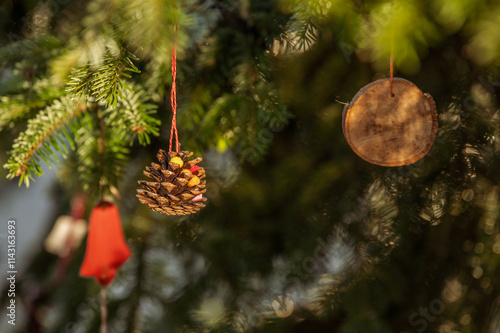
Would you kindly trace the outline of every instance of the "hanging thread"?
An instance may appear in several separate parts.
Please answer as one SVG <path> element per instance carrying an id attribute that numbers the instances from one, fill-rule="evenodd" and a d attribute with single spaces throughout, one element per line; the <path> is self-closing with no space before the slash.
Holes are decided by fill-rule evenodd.
<path id="1" fill-rule="evenodd" d="M 175 151 L 179 153 L 179 145 L 178 133 L 176 123 L 177 104 L 176 97 L 176 70 L 177 48 L 177 44 L 178 28 L 176 16 L 176 4 L 174 0 L 174 21 L 171 28 L 172 32 L 171 53 L 171 70 L 172 74 L 171 97 L 171 106 L 173 115 L 170 134 L 170 138 L 169 151 L 172 151 L 172 146 L 174 134 L 176 139 Z"/>
<path id="2" fill-rule="evenodd" d="M 394 43 L 394 13 L 396 2 L 396 0 L 393 0 L 392 21 L 391 38 L 391 42 L 390 61 L 390 94 L 392 98 L 394 96 L 393 89 L 393 63 Z"/>
<path id="3" fill-rule="evenodd" d="M 102 287 L 104 288 L 101 288 L 101 303 L 100 305 L 101 309 L 101 320 L 100 333 L 107 333 L 107 295 L 106 288 Z"/>

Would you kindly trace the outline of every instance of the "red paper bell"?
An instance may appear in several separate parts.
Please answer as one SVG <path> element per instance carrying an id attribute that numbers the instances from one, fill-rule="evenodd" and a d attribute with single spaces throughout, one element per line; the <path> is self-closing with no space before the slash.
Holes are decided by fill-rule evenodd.
<path id="1" fill-rule="evenodd" d="M 80 275 L 87 277 L 95 277 L 101 286 L 105 287 L 111 283 L 118 269 L 130 256 L 131 252 L 125 241 L 120 220 L 119 211 L 115 205 L 106 201 L 100 201 L 92 211 L 90 219 L 86 251 L 85 257 L 82 265 L 80 269 Z"/>

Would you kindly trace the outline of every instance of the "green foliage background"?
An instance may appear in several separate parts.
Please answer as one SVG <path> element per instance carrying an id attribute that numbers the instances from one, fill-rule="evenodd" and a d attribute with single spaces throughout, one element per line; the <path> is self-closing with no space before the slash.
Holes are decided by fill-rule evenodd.
<path id="1" fill-rule="evenodd" d="M 83 192 L 87 199 L 87 214 L 103 195 L 113 196 L 120 208 L 125 233 L 133 254 L 109 289 L 109 332 L 500 332 L 500 232 L 499 228 L 500 110 L 497 102 L 500 89 L 500 3 L 492 0 L 402 0 L 393 1 L 330 0 L 184 0 L 92 0 L 6 1 L 1 8 L 0 89 L 0 176 L 23 186 L 35 186 L 43 163 L 59 166 L 55 195 L 61 214 L 67 214 L 73 198 Z M 388 75 L 392 39 L 396 72 L 433 96 L 439 111 L 439 132 L 429 155 L 413 165 L 387 169 L 366 163 L 351 151 L 341 132 L 342 107 L 366 84 Z M 20 294 L 29 320 L 16 326 L 17 332 L 96 332 L 99 326 L 98 285 L 77 275 L 85 250 L 83 244 L 73 252 L 61 281 L 54 277 L 62 259 L 43 251 L 36 256 L 20 282 Z M 144 166 L 153 161 L 159 148 L 167 149 L 170 131 L 171 23 L 178 21 L 178 125 L 182 148 L 203 157 L 208 179 L 208 206 L 195 216 L 179 218 L 154 213 L 139 203 L 134 194 Z M 281 319 L 285 304 L 278 302 L 280 295 L 294 303 L 292 314 Z"/>

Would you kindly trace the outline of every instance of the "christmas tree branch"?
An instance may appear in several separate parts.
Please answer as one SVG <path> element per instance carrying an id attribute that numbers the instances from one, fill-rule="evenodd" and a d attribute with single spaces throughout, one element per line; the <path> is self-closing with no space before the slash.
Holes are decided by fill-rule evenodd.
<path id="1" fill-rule="evenodd" d="M 21 118 L 32 111 L 40 108 L 46 105 L 44 102 L 39 100 L 31 101 L 26 101 L 23 95 L 17 95 L 13 96 L 2 96 L 0 99 L 0 131 L 11 122 L 17 119 Z"/>
<path id="2" fill-rule="evenodd" d="M 88 96 L 92 95 L 92 80 L 96 70 L 92 69 L 89 64 L 85 65 L 75 69 L 72 73 L 67 84 L 67 91 L 72 92 L 79 97 Z"/>
<path id="3" fill-rule="evenodd" d="M 303 50 L 304 51 L 309 50 L 313 44 L 313 43 L 317 41 L 317 33 L 318 29 L 314 22 L 312 18 L 308 18 L 308 19 L 302 22 L 297 30 L 295 48 L 299 51 Z"/>
<path id="4" fill-rule="evenodd" d="M 65 94 L 64 90 L 55 88 L 53 82 L 46 78 L 42 78 L 30 84 L 29 87 L 22 86 L 21 93 L 12 94 L 0 97 L 0 130 L 2 129 L 10 123 L 26 117 L 33 111 L 48 106 L 55 100 L 59 98 Z"/>
<path id="5" fill-rule="evenodd" d="M 88 191 L 102 189 L 108 189 L 115 187 L 125 168 L 130 150 L 124 145 L 128 144 L 122 140 L 115 134 L 116 129 L 109 125 L 104 117 L 104 113 L 96 103 L 93 103 L 91 109 L 82 121 L 81 126 L 75 134 L 76 154 L 78 161 L 78 173 L 83 185 L 84 190 Z"/>
<path id="6" fill-rule="evenodd" d="M 65 157 L 68 151 L 68 146 L 74 149 L 74 145 L 71 133 L 76 131 L 77 123 L 73 120 L 85 111 L 85 107 L 81 105 L 77 105 L 67 96 L 55 101 L 52 105 L 48 106 L 34 117 L 28 121 L 27 127 L 14 142 L 12 149 L 9 153 L 10 157 L 4 168 L 9 169 L 8 180 L 19 176 L 19 184 L 24 183 L 28 187 L 33 174 L 40 176 L 43 174 L 39 162 L 42 158 L 49 166 L 59 160 L 58 153 Z"/>
<path id="7" fill-rule="evenodd" d="M 152 116 L 156 113 L 157 105 L 148 103 L 149 99 L 143 88 L 127 82 L 127 86 L 130 86 L 134 93 L 126 89 L 123 93 L 123 98 L 118 102 L 117 107 L 109 108 L 105 111 L 106 121 L 109 127 L 114 129 L 114 135 L 117 139 L 131 144 L 137 137 L 141 145 L 148 145 L 150 142 L 150 135 L 159 136 L 159 126 L 162 121 Z"/>
<path id="8" fill-rule="evenodd" d="M 116 57 L 108 48 L 103 64 L 95 67 L 88 64 L 79 67 L 73 71 L 67 84 L 67 91 L 72 92 L 77 96 L 89 98 L 92 97 L 97 101 L 102 101 L 108 106 L 116 106 L 118 102 L 119 98 L 124 98 L 122 90 L 125 89 L 132 91 L 123 81 L 122 78 L 131 78 L 130 73 L 140 73 L 139 69 L 134 65 L 133 60 L 139 60 L 123 45 Z"/>
<path id="9" fill-rule="evenodd" d="M 222 150 L 227 146 L 235 146 L 241 159 L 255 163 L 265 155 L 272 141 L 273 135 L 272 131 L 280 129 L 286 125 L 291 116 L 276 90 L 266 76 L 265 66 L 256 67 L 249 62 L 240 65 L 233 70 L 233 93 L 227 93 L 214 100 L 200 122 L 198 128 L 209 140 L 208 145 L 215 145 Z M 188 119 L 182 118 L 185 123 Z M 224 122 L 219 120 L 225 118 Z"/>
<path id="10" fill-rule="evenodd" d="M 295 2 L 295 5 L 292 10 L 293 14 L 289 28 L 283 36 L 285 37 L 289 48 L 294 51 L 306 51 L 310 49 L 313 44 L 318 40 L 318 33 L 320 30 L 320 19 L 324 16 L 322 7 L 324 6 L 321 1 L 313 0 L 309 0 L 307 1 L 303 1 Z"/>
<path id="11" fill-rule="evenodd" d="M 141 145 L 146 145 L 150 143 L 150 135 L 159 136 L 160 120 L 155 117 L 157 106 L 149 103 L 149 97 L 141 86 L 129 82 L 125 83 L 136 91 L 125 90 L 122 98 L 118 101 L 116 106 L 105 108 L 101 103 L 91 103 L 91 109 L 87 114 L 75 136 L 78 165 L 78 172 L 86 190 L 101 188 L 107 188 L 116 187 L 128 160 L 130 149 L 126 146 L 132 144 L 136 137 Z"/>
<path id="12" fill-rule="evenodd" d="M 49 59 L 54 56 L 55 52 L 63 45 L 62 41 L 56 37 L 48 35 L 41 36 L 37 36 L 32 39 L 23 39 L 7 44 L 0 48 L 0 64 L 4 65 L 25 62 L 32 64 L 41 59 Z"/>

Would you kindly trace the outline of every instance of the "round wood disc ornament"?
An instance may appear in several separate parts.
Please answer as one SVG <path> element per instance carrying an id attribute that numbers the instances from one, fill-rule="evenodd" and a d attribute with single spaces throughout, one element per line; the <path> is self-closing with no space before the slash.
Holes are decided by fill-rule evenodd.
<path id="1" fill-rule="evenodd" d="M 419 88 L 409 81 L 401 78 L 393 78 L 393 94 L 390 93 L 390 78 L 373 82 L 365 86 L 356 94 L 351 102 L 344 107 L 343 116 L 343 133 L 348 143 L 354 152 L 367 162 L 382 166 L 395 167 L 414 163 L 424 157 L 430 149 L 434 141 L 438 128 L 436 106 L 430 94 L 424 94 Z"/>

